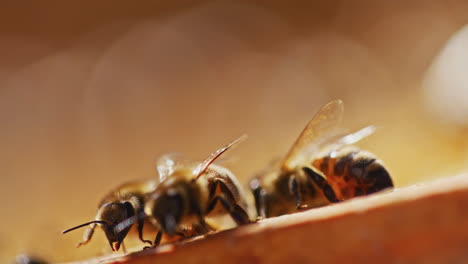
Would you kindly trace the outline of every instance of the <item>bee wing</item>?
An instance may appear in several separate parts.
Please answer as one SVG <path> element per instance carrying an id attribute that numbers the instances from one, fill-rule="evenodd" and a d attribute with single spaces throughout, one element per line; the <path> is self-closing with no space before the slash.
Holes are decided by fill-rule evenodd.
<path id="1" fill-rule="evenodd" d="M 282 163 L 282 170 L 291 170 L 298 164 L 305 162 L 306 154 L 313 149 L 317 149 L 326 141 L 330 140 L 336 131 L 337 131 L 342 119 L 344 109 L 342 100 L 335 100 L 322 107 L 309 122 L 289 151 Z"/>
<path id="2" fill-rule="evenodd" d="M 336 140 L 335 144 L 337 148 L 344 147 L 342 146 L 350 145 L 354 144 L 371 135 L 375 132 L 376 128 L 375 126 L 371 125 L 366 127 L 365 127 L 353 133 L 348 134 L 343 136 L 337 140 Z"/>
<path id="3" fill-rule="evenodd" d="M 196 177 L 197 180 L 206 170 L 209 166 L 211 164 L 221 155 L 230 148 L 234 145 L 240 142 L 245 140 L 247 137 L 245 134 L 243 135 L 232 142 L 221 148 L 212 153 L 210 156 L 201 163 L 194 169 L 193 173 Z"/>
<path id="4" fill-rule="evenodd" d="M 335 151 L 340 149 L 345 146 L 352 145 L 373 134 L 377 128 L 372 125 L 366 127 L 362 128 L 357 131 L 353 132 L 348 132 L 344 133 L 344 132 L 339 133 L 332 137 L 327 140 L 323 141 L 323 143 L 313 149 L 309 150 L 309 148 L 307 148 L 304 155 L 310 158 L 310 155 L 314 155 L 318 153 L 327 153 L 331 151 Z"/>
<path id="5" fill-rule="evenodd" d="M 163 154 L 158 160 L 156 166 L 159 176 L 159 182 L 163 181 L 170 175 L 175 171 L 175 169 L 181 166 L 184 166 L 193 162 L 181 153 L 166 153 L 168 154 Z"/>

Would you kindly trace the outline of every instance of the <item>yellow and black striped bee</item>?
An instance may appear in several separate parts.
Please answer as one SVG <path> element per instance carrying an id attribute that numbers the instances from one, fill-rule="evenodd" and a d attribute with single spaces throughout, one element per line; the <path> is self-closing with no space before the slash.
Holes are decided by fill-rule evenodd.
<path id="1" fill-rule="evenodd" d="M 226 168 L 212 164 L 217 158 L 244 137 L 242 137 L 216 151 L 201 163 L 188 163 L 179 161 L 170 156 L 163 157 L 158 164 L 158 170 L 160 174 L 160 182 L 155 191 L 150 194 L 144 209 L 145 217 L 153 223 L 158 230 L 153 246 L 159 246 L 163 233 L 169 237 L 180 236 L 184 238 L 196 235 L 201 235 L 216 229 L 205 221 L 205 217 L 228 216 L 239 226 L 250 222 L 244 190 L 234 175 Z M 129 219 L 115 228 L 119 231 L 135 220 Z"/>
<path id="2" fill-rule="evenodd" d="M 373 133 L 375 129 L 372 125 L 350 134 L 340 133 L 339 126 L 343 113 L 343 104 L 340 99 L 327 104 L 315 115 L 302 132 L 282 162 L 274 165 L 250 181 L 249 185 L 254 195 L 258 218 L 263 218 L 292 213 L 302 209 L 318 207 L 359 196 L 370 194 L 384 189 L 393 187 L 393 183 L 389 173 L 381 161 L 372 154 L 351 145 Z"/>
<path id="3" fill-rule="evenodd" d="M 91 239 L 94 233 L 95 228 L 100 225 L 104 232 L 112 250 L 118 251 L 128 233 L 132 226 L 130 225 L 123 229 L 116 232 L 115 228 L 118 224 L 127 219 L 132 217 L 136 217 L 143 214 L 144 205 L 148 194 L 155 190 L 157 185 L 157 180 L 142 180 L 138 181 L 134 181 L 123 184 L 116 188 L 103 198 L 98 207 L 97 215 L 94 220 L 63 231 L 64 234 L 82 227 L 87 227 L 83 237 L 83 241 L 77 244 L 77 247 L 87 244 Z M 151 244 L 151 241 L 143 239 L 143 234 L 144 218 L 138 218 L 137 224 L 139 239 L 145 243 Z"/>

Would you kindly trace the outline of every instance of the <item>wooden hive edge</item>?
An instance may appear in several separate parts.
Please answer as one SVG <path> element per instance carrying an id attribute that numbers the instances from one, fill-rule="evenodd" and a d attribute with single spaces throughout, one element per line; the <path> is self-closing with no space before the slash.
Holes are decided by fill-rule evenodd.
<path id="1" fill-rule="evenodd" d="M 212 235 L 198 240 L 178 245 L 174 248 L 170 246 L 162 247 L 158 250 L 148 250 L 131 254 L 123 257 L 104 260 L 91 260 L 82 263 L 124 263 L 128 264 L 173 263 L 193 264 L 198 263 L 336 263 L 350 262 L 379 263 L 468 263 L 468 175 L 462 175 L 433 181 L 351 200 L 334 205 L 269 219 Z"/>

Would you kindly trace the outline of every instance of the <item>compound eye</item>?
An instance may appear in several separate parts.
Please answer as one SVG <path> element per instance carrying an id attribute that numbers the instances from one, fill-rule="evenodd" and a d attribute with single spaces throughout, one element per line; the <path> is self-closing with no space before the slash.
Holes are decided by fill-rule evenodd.
<path id="1" fill-rule="evenodd" d="M 135 215 L 134 207 L 133 207 L 132 203 L 131 203 L 127 201 L 123 203 L 124 208 L 125 212 L 126 213 L 125 218 L 131 217 Z"/>

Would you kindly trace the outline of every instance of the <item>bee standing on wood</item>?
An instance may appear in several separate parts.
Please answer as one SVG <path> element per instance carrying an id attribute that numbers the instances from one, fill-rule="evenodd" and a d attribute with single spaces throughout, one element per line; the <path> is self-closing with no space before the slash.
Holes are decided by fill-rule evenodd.
<path id="1" fill-rule="evenodd" d="M 387 170 L 379 159 L 369 152 L 363 151 L 351 145 L 373 133 L 375 129 L 372 125 L 351 134 L 340 134 L 337 127 L 341 122 L 343 111 L 343 104 L 340 99 L 327 104 L 315 115 L 302 132 L 282 162 L 271 167 L 261 175 L 251 180 L 250 187 L 254 194 L 258 217 L 263 218 L 287 214 L 302 209 L 317 207 L 363 195 L 370 194 L 388 188 L 393 187 L 393 183 Z"/>
<path id="2" fill-rule="evenodd" d="M 206 233 L 215 229 L 205 222 L 205 216 L 215 217 L 228 214 L 238 225 L 249 223 L 250 219 L 246 210 L 247 204 L 242 187 L 236 178 L 228 169 L 212 164 L 217 158 L 232 146 L 246 137 L 242 137 L 211 154 L 206 160 L 198 164 L 185 164 L 167 157 L 164 162 L 159 162 L 160 182 L 155 191 L 150 194 L 145 206 L 144 212 L 147 218 L 154 223 L 158 230 L 153 246 L 159 245 L 163 233 L 170 237 L 176 235 L 184 237 Z M 135 221 L 130 219 L 116 227 L 118 231 Z M 191 234 L 186 234 L 188 229 Z"/>
<path id="3" fill-rule="evenodd" d="M 156 180 L 134 181 L 126 183 L 120 186 L 106 195 L 99 205 L 97 214 L 94 220 L 63 231 L 64 234 L 76 229 L 88 226 L 83 236 L 83 241 L 77 244 L 77 247 L 87 244 L 91 239 L 94 233 L 95 228 L 100 225 L 104 232 L 112 250 L 117 251 L 128 233 L 132 225 L 130 225 L 123 229 L 116 232 L 114 229 L 116 225 L 131 217 L 137 216 L 143 213 L 144 204 L 146 201 L 146 195 L 155 190 L 157 184 Z M 151 241 L 145 240 L 143 238 L 143 231 L 144 219 L 142 218 L 137 220 L 137 223 L 139 238 L 143 242 L 151 244 Z"/>

